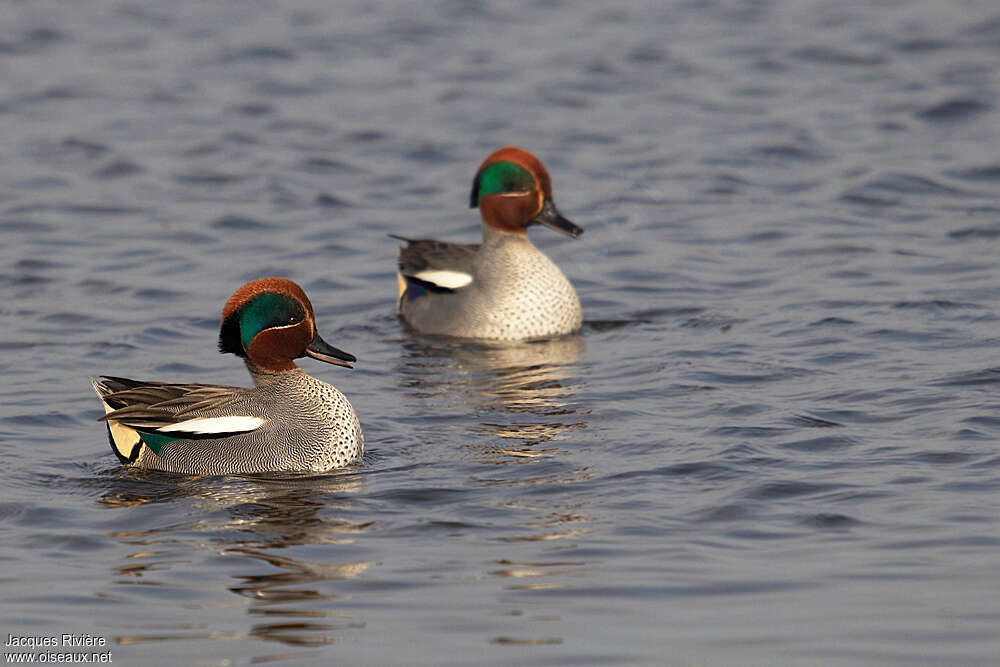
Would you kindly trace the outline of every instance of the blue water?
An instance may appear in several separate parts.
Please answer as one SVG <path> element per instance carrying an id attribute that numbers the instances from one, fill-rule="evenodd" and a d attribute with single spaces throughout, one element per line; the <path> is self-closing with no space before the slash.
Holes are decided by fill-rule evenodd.
<path id="1" fill-rule="evenodd" d="M 6 3 L 0 23 L 0 370 L 0 634 L 26 636 L 90 633 L 105 639 L 117 665 L 341 664 L 986 665 L 1000 656 L 1000 367 L 997 305 L 1000 301 L 1000 8 L 992 1 L 839 3 L 788 0 L 646 3 L 217 1 L 32 2 Z M 266 274 L 292 277 L 310 294 L 324 339 L 360 358 L 354 371 L 301 362 L 350 397 L 366 432 L 368 452 L 362 465 L 321 477 L 195 478 L 122 470 L 111 453 L 88 377 L 104 373 L 168 381 L 249 383 L 240 361 L 215 351 L 222 302 L 243 282 Z M 560 210 L 587 231 L 576 241 L 536 228 L 531 236 L 563 269 L 579 292 L 587 320 L 578 337 L 505 347 L 450 343 L 407 333 L 394 316 L 396 233 L 472 243 L 480 230 L 466 199 L 474 170 L 489 152 L 509 142 L 534 150 L 551 171 Z"/>

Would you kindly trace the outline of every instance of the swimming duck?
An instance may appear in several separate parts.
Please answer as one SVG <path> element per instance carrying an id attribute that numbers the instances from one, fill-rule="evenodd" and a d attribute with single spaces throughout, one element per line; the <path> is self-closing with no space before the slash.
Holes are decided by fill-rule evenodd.
<path id="1" fill-rule="evenodd" d="M 113 451 L 124 465 L 190 474 L 215 474 L 302 471 L 320 472 L 342 467 L 362 457 L 364 436 L 350 402 L 335 388 L 306 374 L 293 360 L 305 356 L 350 369 L 357 358 L 326 343 L 316 330 L 313 307 L 302 288 L 290 279 L 266 278 L 245 283 L 230 297 L 223 308 L 219 340 L 219 351 L 242 357 L 255 384 L 252 388 L 202 384 L 175 384 L 108 377 L 91 381 L 107 413 L 100 420 L 106 422 Z"/>
<path id="2" fill-rule="evenodd" d="M 582 310 L 576 292 L 559 268 L 528 239 L 526 229 L 539 223 L 575 238 L 584 231 L 560 214 L 553 201 L 550 175 L 537 157 L 525 150 L 508 145 L 489 155 L 476 172 L 470 196 L 470 208 L 479 208 L 482 218 L 483 242 L 479 244 L 458 244 L 429 240 L 415 240 L 396 235 L 391 236 L 407 243 L 398 256 L 398 306 L 402 319 L 417 332 L 468 338 L 504 340 L 540 339 L 571 333 L 582 325 Z"/>

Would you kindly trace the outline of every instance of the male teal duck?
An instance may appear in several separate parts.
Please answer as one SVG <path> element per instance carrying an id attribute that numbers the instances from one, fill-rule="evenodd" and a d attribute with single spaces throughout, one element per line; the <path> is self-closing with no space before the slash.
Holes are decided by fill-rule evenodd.
<path id="1" fill-rule="evenodd" d="M 219 340 L 219 351 L 242 357 L 255 384 L 252 388 L 202 384 L 175 384 L 108 377 L 91 381 L 103 404 L 111 447 L 123 464 L 140 468 L 204 475 L 285 471 L 322 472 L 344 466 L 362 457 L 364 445 L 362 429 L 349 401 L 335 387 L 307 375 L 293 360 L 305 356 L 348 368 L 357 358 L 326 343 L 317 332 L 313 308 L 303 289 L 291 280 L 267 277 L 244 284 L 230 297 L 223 308 Z"/>
<path id="2" fill-rule="evenodd" d="M 482 218 L 483 243 L 479 244 L 457 244 L 392 236 L 408 243 L 398 252 L 398 306 L 402 319 L 416 332 L 465 338 L 513 341 L 554 337 L 576 331 L 582 324 L 582 309 L 575 290 L 559 268 L 527 239 L 526 228 L 539 223 L 575 238 L 584 231 L 560 214 L 553 201 L 550 175 L 537 157 L 527 151 L 510 145 L 494 152 L 480 165 L 473 182 L 469 207 L 479 208 Z"/>

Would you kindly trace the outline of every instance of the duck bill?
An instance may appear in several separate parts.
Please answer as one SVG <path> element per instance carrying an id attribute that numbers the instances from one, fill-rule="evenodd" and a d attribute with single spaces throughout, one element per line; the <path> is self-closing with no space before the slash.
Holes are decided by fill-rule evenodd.
<path id="1" fill-rule="evenodd" d="M 532 221 L 544 225 L 574 238 L 580 237 L 584 230 L 563 216 L 562 215 L 551 200 L 545 199 L 542 209 Z"/>
<path id="2" fill-rule="evenodd" d="M 310 344 L 306 347 L 305 355 L 323 362 L 348 368 L 353 369 L 352 363 L 357 360 L 355 356 L 334 347 L 325 342 L 317 332 Z"/>

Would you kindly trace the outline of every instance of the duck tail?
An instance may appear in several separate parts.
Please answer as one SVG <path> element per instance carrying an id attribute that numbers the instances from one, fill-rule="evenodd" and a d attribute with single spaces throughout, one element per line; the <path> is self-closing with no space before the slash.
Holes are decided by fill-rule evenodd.
<path id="1" fill-rule="evenodd" d="M 143 442 L 138 432 L 114 420 L 108 420 L 106 422 L 109 442 L 113 451 L 123 465 L 134 463 L 138 458 Z M 114 378 L 105 378 L 99 379 L 91 378 L 92 385 L 100 400 L 107 414 L 125 405 L 114 400 L 113 395 L 116 391 L 128 388 L 125 384 Z"/>

